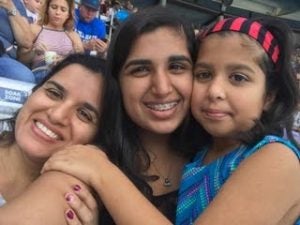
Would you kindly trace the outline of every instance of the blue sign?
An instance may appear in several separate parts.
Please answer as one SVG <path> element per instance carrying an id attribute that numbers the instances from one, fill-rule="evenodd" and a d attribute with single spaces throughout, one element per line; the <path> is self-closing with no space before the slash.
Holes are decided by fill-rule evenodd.
<path id="1" fill-rule="evenodd" d="M 8 88 L 0 87 L 0 101 L 8 102 L 12 103 L 23 104 L 27 98 L 29 94 L 28 91 L 17 90 Z"/>

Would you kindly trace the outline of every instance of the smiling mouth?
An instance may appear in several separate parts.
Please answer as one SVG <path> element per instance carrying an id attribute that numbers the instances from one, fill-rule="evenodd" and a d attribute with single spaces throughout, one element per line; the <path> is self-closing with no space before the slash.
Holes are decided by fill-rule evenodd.
<path id="1" fill-rule="evenodd" d="M 59 139 L 59 136 L 51 130 L 49 129 L 43 124 L 37 121 L 35 123 L 37 128 L 46 135 L 51 138 L 57 140 Z"/>
<path id="2" fill-rule="evenodd" d="M 165 111 L 175 108 L 179 102 L 180 101 L 174 101 L 172 102 L 165 103 L 155 104 L 146 104 L 146 106 L 152 110 L 159 111 Z"/>

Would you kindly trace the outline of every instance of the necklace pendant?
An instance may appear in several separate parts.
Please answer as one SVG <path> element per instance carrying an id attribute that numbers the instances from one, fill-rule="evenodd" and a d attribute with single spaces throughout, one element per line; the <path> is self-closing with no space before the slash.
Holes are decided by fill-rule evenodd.
<path id="1" fill-rule="evenodd" d="M 170 182 L 169 178 L 165 178 L 164 180 L 164 184 L 162 184 L 166 187 L 171 187 L 172 185 L 171 180 Z"/>

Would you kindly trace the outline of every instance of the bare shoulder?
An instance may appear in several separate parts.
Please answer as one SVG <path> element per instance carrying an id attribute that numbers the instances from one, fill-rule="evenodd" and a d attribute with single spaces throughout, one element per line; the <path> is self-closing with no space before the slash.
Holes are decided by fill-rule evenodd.
<path id="1" fill-rule="evenodd" d="M 295 153 L 290 148 L 283 144 L 279 143 L 271 143 L 264 146 L 251 157 L 247 160 L 245 162 L 246 164 L 249 160 L 249 163 L 259 164 L 262 162 L 265 164 L 274 166 L 274 170 L 275 169 L 277 164 L 280 168 L 280 169 L 295 170 L 299 172 L 300 172 L 299 167 L 300 169 L 299 159 Z"/>

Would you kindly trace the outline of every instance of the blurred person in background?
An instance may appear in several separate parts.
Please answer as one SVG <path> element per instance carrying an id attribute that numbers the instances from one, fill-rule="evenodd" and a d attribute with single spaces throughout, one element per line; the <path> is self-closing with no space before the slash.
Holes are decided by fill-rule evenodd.
<path id="1" fill-rule="evenodd" d="M 32 47 L 33 39 L 33 35 L 30 29 L 29 23 L 27 19 L 26 11 L 23 4 L 18 0 L 7 0 L 5 1 L 0 1 L 0 19 L 1 23 L 0 30 L 0 40 L 2 43 L 4 51 L 0 59 L 0 76 L 8 78 L 13 79 L 29 82 L 34 82 L 34 77 L 31 71 L 24 65 L 18 61 L 17 56 L 17 48 L 21 47 L 30 48 Z"/>
<path id="2" fill-rule="evenodd" d="M 80 37 L 74 30 L 74 19 L 73 15 L 74 7 L 74 0 L 46 0 L 43 6 L 43 9 L 41 13 L 41 18 L 37 24 L 31 24 L 31 29 L 34 35 L 34 40 L 33 48 L 25 49 L 27 48 L 21 48 L 19 52 L 20 54 L 20 58 L 24 63 L 28 63 L 35 74 L 36 82 L 40 82 L 46 75 L 49 69 L 48 68 L 72 53 L 79 53 L 84 51 Z M 56 53 L 53 62 L 47 65 L 45 59 L 45 52 L 51 51 Z"/>
<path id="3" fill-rule="evenodd" d="M 25 7 L 27 16 L 29 21 L 29 23 L 36 23 L 39 18 L 39 12 L 42 5 L 42 1 L 40 0 L 22 0 L 23 3 Z"/>
<path id="4" fill-rule="evenodd" d="M 75 30 L 79 35 L 83 43 L 84 49 L 87 54 L 105 56 L 108 44 L 106 42 L 106 26 L 104 22 L 100 19 L 96 17 L 99 12 L 100 8 L 100 0 L 82 0 L 80 5 L 78 9 L 76 9 L 75 14 L 76 19 L 75 20 Z"/>

